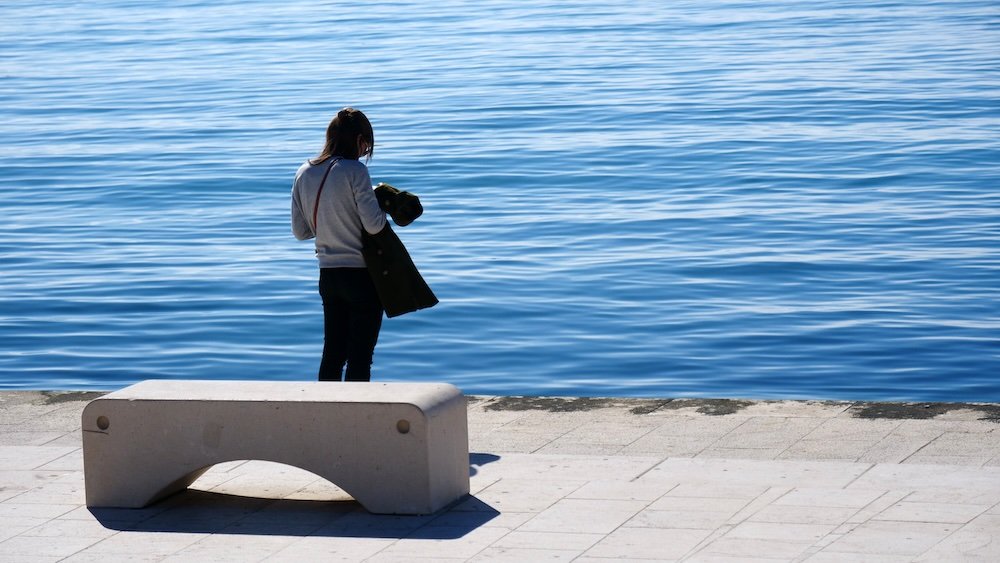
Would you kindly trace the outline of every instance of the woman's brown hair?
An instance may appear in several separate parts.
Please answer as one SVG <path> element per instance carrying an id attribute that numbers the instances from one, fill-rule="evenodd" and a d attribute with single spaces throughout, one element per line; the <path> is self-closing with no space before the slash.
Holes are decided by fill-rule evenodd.
<path id="1" fill-rule="evenodd" d="M 348 107 L 339 111 L 328 126 L 326 134 L 326 141 L 322 151 L 315 159 L 309 160 L 314 166 L 334 157 L 339 157 L 348 159 L 357 160 L 362 156 L 372 157 L 374 148 L 374 136 L 372 127 L 370 122 L 362 111 Z M 368 149 L 364 154 L 360 154 L 360 141 L 368 143 Z"/>

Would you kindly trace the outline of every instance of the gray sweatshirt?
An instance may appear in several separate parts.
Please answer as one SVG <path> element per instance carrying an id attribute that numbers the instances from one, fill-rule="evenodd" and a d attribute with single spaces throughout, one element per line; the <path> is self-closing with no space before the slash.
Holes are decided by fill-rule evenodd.
<path id="1" fill-rule="evenodd" d="M 322 180 L 331 159 L 315 166 L 306 161 L 298 170 L 292 186 L 291 203 L 291 222 L 293 235 L 299 240 L 316 239 L 316 254 L 321 268 L 351 267 L 366 267 L 361 251 L 361 235 L 362 229 L 373 235 L 383 229 L 386 223 L 385 213 L 381 209 L 375 196 L 367 167 L 360 161 L 340 158 L 333 165 L 321 194 L 317 216 L 318 227 L 313 224 L 313 210 Z"/>

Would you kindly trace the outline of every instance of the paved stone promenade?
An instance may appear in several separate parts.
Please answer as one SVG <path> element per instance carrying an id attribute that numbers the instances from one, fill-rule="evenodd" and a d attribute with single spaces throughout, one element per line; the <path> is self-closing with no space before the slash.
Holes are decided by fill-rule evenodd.
<path id="1" fill-rule="evenodd" d="M 236 461 L 214 467 L 187 491 L 143 510 L 89 510 L 85 507 L 79 420 L 84 404 L 98 394 L 0 392 L 0 562 L 173 561 L 423 561 L 782 561 L 928 561 L 1000 561 L 1000 405 L 838 403 L 785 401 L 540 399 L 501 397 L 469 397 L 471 497 L 441 514 L 423 517 L 370 516 L 336 487 L 296 468 L 258 461 Z"/>

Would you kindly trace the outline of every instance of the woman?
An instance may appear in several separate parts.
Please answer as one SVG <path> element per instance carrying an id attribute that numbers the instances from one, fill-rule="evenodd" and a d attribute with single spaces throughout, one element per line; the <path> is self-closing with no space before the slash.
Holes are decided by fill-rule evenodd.
<path id="1" fill-rule="evenodd" d="M 363 156 L 368 160 L 373 155 L 374 139 L 372 126 L 366 116 L 355 108 L 344 108 L 334 117 L 327 129 L 325 145 L 319 156 L 304 163 L 297 171 L 292 188 L 291 207 L 292 230 L 298 240 L 314 239 L 320 270 L 319 288 L 324 310 L 324 347 L 319 373 L 319 381 L 342 381 L 346 364 L 346 381 L 369 381 L 374 350 L 382 323 L 383 308 L 362 256 L 362 231 L 372 234 L 379 233 L 386 225 L 386 217 L 376 198 L 367 166 L 358 160 Z"/>

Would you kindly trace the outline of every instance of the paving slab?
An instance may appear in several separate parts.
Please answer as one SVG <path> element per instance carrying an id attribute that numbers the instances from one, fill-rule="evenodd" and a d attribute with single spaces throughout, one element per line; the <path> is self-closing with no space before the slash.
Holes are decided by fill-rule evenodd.
<path id="1" fill-rule="evenodd" d="M 370 515 L 337 486 L 303 470 L 261 460 L 234 460 L 213 467 L 186 491 L 144 509 L 87 509 L 84 500 L 80 416 L 86 402 L 102 395 L 98 392 L 0 392 L 0 561 L 362 561 L 577 561 L 807 562 L 846 561 L 1000 561 L 1000 404 L 878 403 L 704 399 L 628 399 L 517 397 L 468 397 L 471 496 L 434 515 L 406 517 Z"/>

